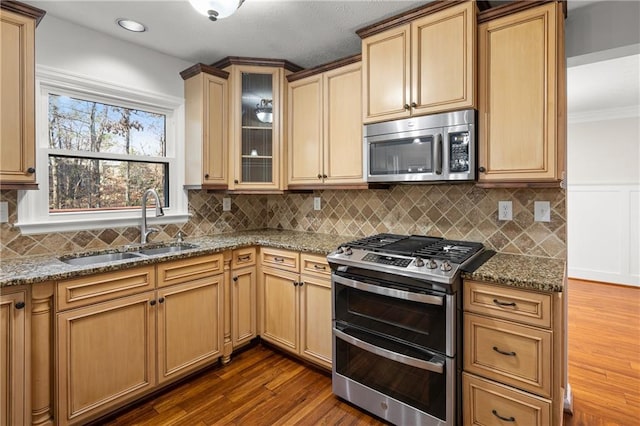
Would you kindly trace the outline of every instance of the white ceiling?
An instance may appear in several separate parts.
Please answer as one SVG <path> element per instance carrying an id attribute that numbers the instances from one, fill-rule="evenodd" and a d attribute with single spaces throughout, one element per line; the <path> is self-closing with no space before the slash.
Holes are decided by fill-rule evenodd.
<path id="1" fill-rule="evenodd" d="M 247 0 L 233 16 L 213 22 L 195 11 L 186 0 L 95 1 L 91 0 L 60 1 L 52 0 L 32 0 L 27 3 L 45 10 L 49 14 L 124 40 L 194 63 L 200 62 L 209 64 L 227 56 L 242 56 L 286 59 L 306 68 L 318 65 L 360 52 L 360 40 L 355 30 L 431 1 L 397 0 L 353 0 L 341 1 L 319 0 Z M 147 26 L 148 31 L 144 33 L 130 33 L 117 26 L 114 20 L 124 17 L 140 21 Z M 594 2 L 590 0 L 570 0 L 569 9 Z"/>

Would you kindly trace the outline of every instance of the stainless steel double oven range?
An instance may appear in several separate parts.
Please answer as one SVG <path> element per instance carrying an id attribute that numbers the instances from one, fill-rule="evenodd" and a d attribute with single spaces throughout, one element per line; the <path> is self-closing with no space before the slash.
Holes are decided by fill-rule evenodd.
<path id="1" fill-rule="evenodd" d="M 333 361 L 332 384 L 334 394 L 381 418 L 398 425 L 455 425 L 460 418 L 459 412 L 461 360 L 461 269 L 480 259 L 484 250 L 481 243 L 453 241 L 433 237 L 380 234 L 348 243 L 327 256 L 332 269 L 333 323 Z"/>

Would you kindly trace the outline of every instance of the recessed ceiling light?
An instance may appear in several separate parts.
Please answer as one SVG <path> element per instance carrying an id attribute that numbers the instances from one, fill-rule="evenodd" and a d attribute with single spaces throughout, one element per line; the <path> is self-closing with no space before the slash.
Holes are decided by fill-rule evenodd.
<path id="1" fill-rule="evenodd" d="M 124 18 L 120 18 L 116 20 L 116 22 L 119 26 L 129 31 L 136 32 L 145 32 L 147 28 L 143 24 L 136 21 Z"/>

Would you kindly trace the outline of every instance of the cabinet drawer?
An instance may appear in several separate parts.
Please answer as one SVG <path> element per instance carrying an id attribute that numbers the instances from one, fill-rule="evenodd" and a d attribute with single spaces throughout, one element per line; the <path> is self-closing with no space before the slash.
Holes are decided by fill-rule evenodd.
<path id="1" fill-rule="evenodd" d="M 551 397 L 551 378 L 552 336 L 551 332 L 509 322 L 465 313 L 464 318 L 464 370 L 526 390 L 545 397 Z"/>
<path id="2" fill-rule="evenodd" d="M 291 251 L 268 248 L 261 248 L 261 261 L 262 265 L 295 272 L 299 272 L 299 253 Z"/>
<path id="3" fill-rule="evenodd" d="M 316 255 L 303 253 L 301 256 L 301 273 L 307 273 L 318 274 L 324 276 L 331 276 L 331 271 L 327 261 L 326 256 Z"/>
<path id="4" fill-rule="evenodd" d="M 551 414 L 551 405 L 550 401 L 542 399 L 518 390 L 467 374 L 463 372 L 463 422 L 464 426 L 473 425 L 479 425 L 488 426 L 492 425 L 503 426 L 509 424 L 535 426 L 546 426 L 550 424 Z"/>
<path id="5" fill-rule="evenodd" d="M 233 250 L 232 259 L 232 269 L 235 269 L 247 266 L 251 266 L 255 265 L 256 261 L 256 247 L 248 247 L 245 248 Z"/>
<path id="6" fill-rule="evenodd" d="M 464 310 L 468 311 L 515 321 L 539 327 L 551 328 L 552 302 L 550 294 L 539 293 L 472 281 L 464 281 Z"/>
<path id="7" fill-rule="evenodd" d="M 58 282 L 56 289 L 56 305 L 58 311 L 84 306 L 146 291 L 151 290 L 155 287 L 155 273 L 153 265 L 142 267 L 92 275 Z"/>
<path id="8" fill-rule="evenodd" d="M 158 287 L 163 287 L 218 274 L 223 272 L 224 262 L 222 253 L 214 254 L 178 260 L 159 264 L 157 268 L 158 274 Z"/>

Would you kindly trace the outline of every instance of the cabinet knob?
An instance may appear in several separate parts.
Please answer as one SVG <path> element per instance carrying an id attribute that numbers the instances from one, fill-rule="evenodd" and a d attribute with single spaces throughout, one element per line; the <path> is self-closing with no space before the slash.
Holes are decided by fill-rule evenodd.
<path id="1" fill-rule="evenodd" d="M 293 284 L 293 285 L 297 287 L 299 284 L 299 283 L 294 281 Z"/>
<path id="2" fill-rule="evenodd" d="M 166 298 L 162 297 L 157 301 L 161 304 L 164 303 L 165 299 Z"/>
<path id="3" fill-rule="evenodd" d="M 148 303 L 152 306 L 154 306 L 156 304 L 156 300 L 152 300 Z"/>
<path id="4" fill-rule="evenodd" d="M 323 174 L 322 177 L 326 179 L 327 178 L 329 177 L 325 174 Z"/>
<path id="5" fill-rule="evenodd" d="M 480 166 L 478 170 L 480 173 L 484 173 L 486 172 L 486 168 L 482 166 Z"/>
<path id="6" fill-rule="evenodd" d="M 416 102 L 412 102 L 411 105 L 412 108 L 417 108 L 417 106 Z"/>
<path id="7" fill-rule="evenodd" d="M 319 173 L 317 176 L 318 179 L 321 179 L 322 178 L 322 174 Z"/>
<path id="8" fill-rule="evenodd" d="M 30 167 L 27 169 L 27 173 L 30 174 L 36 173 L 34 172 L 36 171 L 34 167 Z"/>
<path id="9" fill-rule="evenodd" d="M 408 104 L 404 104 L 403 108 L 406 110 L 410 110 L 410 105 Z"/>
<path id="10" fill-rule="evenodd" d="M 304 282 L 300 281 L 302 282 L 298 282 L 299 287 L 300 286 L 303 286 L 304 284 Z"/>
<path id="11" fill-rule="evenodd" d="M 231 279 L 235 282 L 239 281 L 238 280 L 238 277 L 236 276 L 235 276 Z"/>
<path id="12" fill-rule="evenodd" d="M 25 302 L 21 301 L 15 304 L 15 308 L 18 309 L 23 309 L 25 306 Z"/>
<path id="13" fill-rule="evenodd" d="M 208 173 L 204 175 L 204 178 L 207 179 L 209 178 L 209 174 Z"/>
<path id="14" fill-rule="evenodd" d="M 235 184 L 238 184 L 239 182 L 238 178 L 237 180 L 236 178 L 234 181 Z"/>

